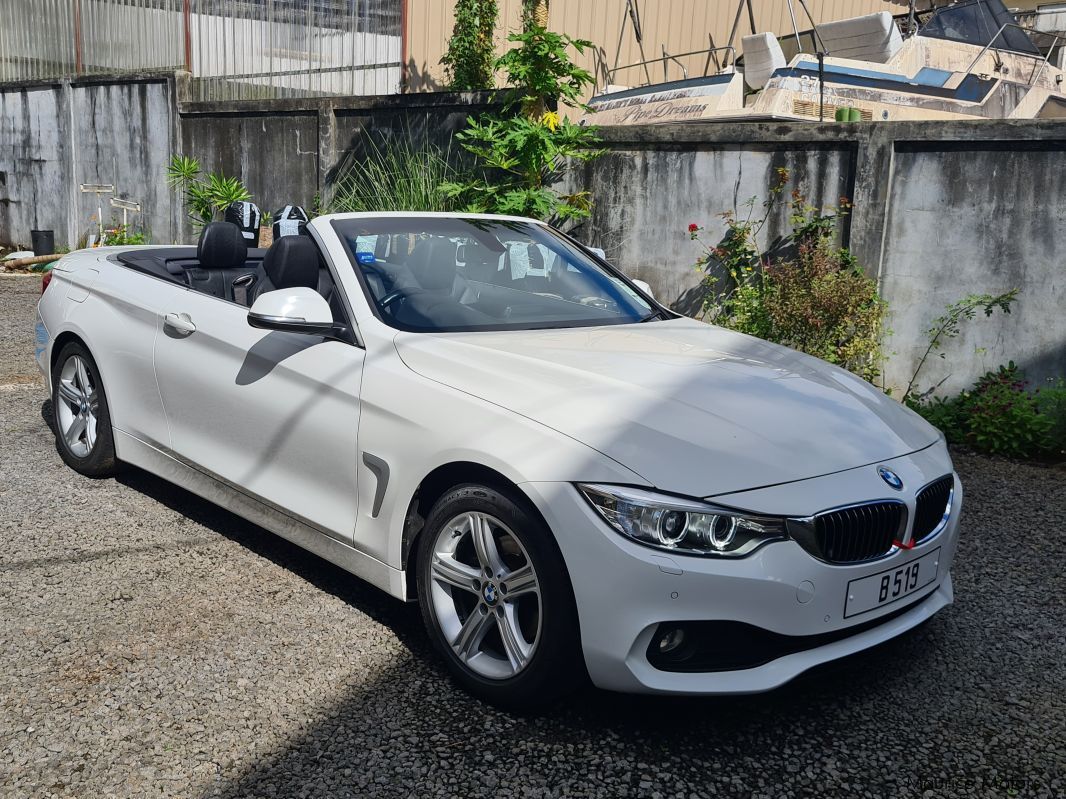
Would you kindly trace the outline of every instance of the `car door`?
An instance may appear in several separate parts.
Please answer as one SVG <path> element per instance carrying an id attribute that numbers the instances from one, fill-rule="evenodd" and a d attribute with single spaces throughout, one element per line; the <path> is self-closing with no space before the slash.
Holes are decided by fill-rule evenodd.
<path id="1" fill-rule="evenodd" d="M 154 352 L 157 385 L 169 425 L 173 451 L 177 456 L 242 491 L 280 507 L 285 512 L 348 544 L 353 541 L 357 504 L 357 434 L 360 408 L 359 399 L 365 351 L 355 344 L 297 333 L 259 330 L 247 325 L 248 308 L 213 296 L 190 291 L 164 309 Z"/>

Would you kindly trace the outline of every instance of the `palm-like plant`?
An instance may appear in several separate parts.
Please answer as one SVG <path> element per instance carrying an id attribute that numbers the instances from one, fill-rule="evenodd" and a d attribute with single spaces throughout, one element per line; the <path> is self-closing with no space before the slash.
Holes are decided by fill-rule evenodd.
<path id="1" fill-rule="evenodd" d="M 184 192 L 188 214 L 196 226 L 202 226 L 210 223 L 232 203 L 251 199 L 251 194 L 238 178 L 225 176 L 222 172 L 213 172 L 203 176 L 200 163 L 193 157 L 177 154 L 172 156 L 170 163 L 167 168 L 167 183 L 173 188 L 177 188 Z"/>

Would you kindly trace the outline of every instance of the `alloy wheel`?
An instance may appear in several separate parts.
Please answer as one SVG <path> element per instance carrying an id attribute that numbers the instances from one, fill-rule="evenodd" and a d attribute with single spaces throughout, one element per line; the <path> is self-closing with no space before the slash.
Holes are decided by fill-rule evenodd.
<path id="1" fill-rule="evenodd" d="M 540 585 L 531 559 L 516 535 L 499 519 L 489 514 L 471 511 L 457 515 L 441 528 L 432 547 L 430 570 L 432 610 L 449 646 L 463 664 L 482 677 L 499 680 L 513 677 L 528 665 L 540 640 L 542 610 Z"/>
<path id="2" fill-rule="evenodd" d="M 96 443 L 99 406 L 98 393 L 85 360 L 80 355 L 71 355 L 63 364 L 59 377 L 57 396 L 56 418 L 59 430 L 69 451 L 76 457 L 85 458 L 91 454 Z"/>

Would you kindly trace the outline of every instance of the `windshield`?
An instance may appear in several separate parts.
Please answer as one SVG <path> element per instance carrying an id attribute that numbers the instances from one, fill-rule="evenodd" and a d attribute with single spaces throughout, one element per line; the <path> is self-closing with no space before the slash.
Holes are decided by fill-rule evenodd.
<path id="1" fill-rule="evenodd" d="M 953 6 L 938 9 L 934 16 L 921 27 L 920 34 L 925 37 L 946 39 L 981 46 L 990 45 L 999 48 L 1040 57 L 1041 53 L 1025 32 L 1014 26 L 1015 18 L 1007 9 L 1001 0 L 970 0 Z"/>
<path id="2" fill-rule="evenodd" d="M 610 271 L 562 235 L 543 225 L 504 220 L 449 217 L 373 217 L 333 220 L 333 226 L 348 249 L 350 259 L 379 318 L 391 326 L 407 331 L 430 332 L 552 328 L 622 324 L 644 321 L 658 315 L 658 310 L 624 279 Z"/>

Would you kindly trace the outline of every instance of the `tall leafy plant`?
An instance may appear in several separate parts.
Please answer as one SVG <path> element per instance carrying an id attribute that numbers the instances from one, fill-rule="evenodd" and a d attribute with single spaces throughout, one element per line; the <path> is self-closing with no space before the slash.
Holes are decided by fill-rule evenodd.
<path id="1" fill-rule="evenodd" d="M 447 51 L 440 61 L 445 67 L 450 88 L 461 91 L 472 91 L 490 89 L 494 84 L 495 45 L 494 32 L 498 14 L 497 0 L 458 0 L 455 7 L 455 22 Z"/>
<path id="2" fill-rule="evenodd" d="M 524 215 L 546 220 L 588 217 L 593 199 L 587 190 L 565 194 L 553 188 L 574 165 L 602 155 L 594 128 L 578 126 L 558 113 L 559 105 L 584 109 L 581 99 L 584 90 L 593 83 L 593 75 L 573 62 L 568 51 L 582 52 L 592 44 L 532 24 L 524 32 L 511 34 L 507 40 L 518 45 L 496 60 L 496 68 L 505 72 L 510 90 L 503 112 L 468 119 L 468 127 L 457 135 L 462 147 L 473 156 L 475 171 L 465 179 L 447 182 L 441 187 L 447 196 L 458 199 L 464 211 Z"/>
<path id="3" fill-rule="evenodd" d="M 225 176 L 222 172 L 211 172 L 204 176 L 199 162 L 194 158 L 178 154 L 174 154 L 167 168 L 167 181 L 169 186 L 183 191 L 187 213 L 196 225 L 206 225 L 213 221 L 232 203 L 251 199 L 251 194 L 238 178 Z"/>

